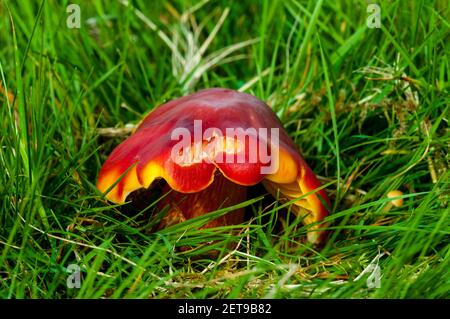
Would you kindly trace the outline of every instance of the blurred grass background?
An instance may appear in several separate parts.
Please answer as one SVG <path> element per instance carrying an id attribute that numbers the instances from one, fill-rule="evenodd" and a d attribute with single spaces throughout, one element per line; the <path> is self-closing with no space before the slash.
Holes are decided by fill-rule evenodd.
<path id="1" fill-rule="evenodd" d="M 0 223 L 0 295 L 4 298 L 317 298 L 448 298 L 450 289 L 449 154 L 449 91 L 450 13 L 447 1 L 185 1 L 79 1 L 81 28 L 67 28 L 69 1 L 0 1 L 0 9 Z M 241 205 L 253 211 L 253 219 L 236 227 L 240 233 L 231 236 L 226 228 L 198 230 L 209 218 L 225 213 L 227 209 L 152 234 L 147 231 L 154 221 L 145 214 L 157 213 L 153 207 L 135 215 L 126 214 L 121 208 L 108 205 L 95 188 L 98 171 L 111 150 L 125 138 L 127 132 L 150 110 L 165 101 L 206 87 L 224 86 L 250 93 L 266 101 L 277 113 L 304 156 L 326 187 L 334 206 L 328 219 L 333 236 L 321 250 L 303 242 L 308 228 L 293 219 L 283 231 L 274 231 L 276 219 L 283 217 L 283 209 L 268 196 L 252 198 Z M 369 3 L 377 3 L 381 11 L 381 28 L 369 28 L 366 23 Z M 66 283 L 71 263 L 81 267 L 81 289 L 69 289 Z M 399 188 L 404 194 L 404 206 L 388 208 L 387 192 Z M 382 275 L 379 289 L 367 287 L 368 270 L 377 265 Z M 204 253 L 214 247 L 222 252 L 214 258 Z M 186 252 L 175 248 L 184 246 L 194 247 Z"/>

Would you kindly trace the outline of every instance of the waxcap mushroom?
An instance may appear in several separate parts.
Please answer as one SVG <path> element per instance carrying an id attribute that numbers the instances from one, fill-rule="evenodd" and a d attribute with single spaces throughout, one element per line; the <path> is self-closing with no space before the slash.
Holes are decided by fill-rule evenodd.
<path id="1" fill-rule="evenodd" d="M 220 208 L 227 199 L 226 206 L 230 206 L 243 200 L 246 186 L 262 183 L 271 194 L 285 201 L 294 201 L 290 209 L 307 225 L 314 223 L 308 230 L 308 241 L 320 244 L 326 237 L 325 224 L 321 221 L 327 216 L 330 202 L 324 189 L 318 189 L 321 184 L 300 154 L 297 147 L 284 129 L 282 124 L 270 107 L 262 101 L 252 95 L 224 88 L 213 88 L 199 91 L 193 94 L 170 101 L 152 110 L 141 123 L 134 133 L 114 149 L 102 167 L 98 178 L 97 187 L 112 203 L 124 203 L 128 195 L 141 188 L 151 189 L 154 182 L 162 179 L 167 183 L 166 187 L 174 193 L 165 199 L 173 202 L 167 218 L 182 221 Z M 224 217 L 219 223 L 225 225 L 241 221 L 241 211 L 237 217 L 229 218 Z M 226 134 L 229 129 L 241 130 L 245 134 Z M 183 194 L 184 202 L 180 203 L 180 194 Z M 182 139 L 185 143 L 178 150 Z M 216 226 L 217 222 L 206 226 Z"/>
<path id="2" fill-rule="evenodd" d="M 398 197 L 404 195 L 402 194 L 404 193 L 399 190 L 393 190 L 389 192 L 388 191 L 387 197 L 389 198 L 393 198 Z M 403 205 L 403 198 L 397 198 L 390 201 L 395 207 L 399 207 Z"/>

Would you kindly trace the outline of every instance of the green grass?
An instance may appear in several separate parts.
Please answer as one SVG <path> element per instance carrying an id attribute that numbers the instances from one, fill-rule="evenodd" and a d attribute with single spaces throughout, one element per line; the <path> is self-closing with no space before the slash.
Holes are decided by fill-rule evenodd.
<path id="1" fill-rule="evenodd" d="M 152 4 L 142 0 L 124 2 L 80 1 L 82 28 L 68 29 L 66 7 L 71 1 L 0 1 L 0 72 L 2 84 L 0 104 L 0 296 L 4 298 L 350 298 L 446 298 L 450 297 L 449 133 L 450 11 L 446 1 L 380 1 L 381 29 L 367 28 L 367 1 L 200 1 L 163 1 Z M 158 213 L 153 206 L 133 214 L 107 203 L 95 187 L 98 171 L 112 149 L 127 136 L 122 134 L 127 124 L 137 124 L 148 111 L 165 101 L 207 87 L 219 86 L 239 89 L 263 99 L 275 110 L 316 174 L 326 186 L 334 207 L 328 219 L 332 236 L 321 250 L 304 242 L 308 228 L 293 218 L 285 229 L 277 230 L 275 223 L 287 210 L 265 194 L 241 204 L 254 213 L 251 220 L 235 227 L 236 235 L 230 235 L 230 228 L 198 230 L 207 220 L 227 212 L 229 208 L 153 233 L 148 233 Z M 68 265 L 77 263 L 82 269 L 81 289 L 67 289 Z M 367 288 L 368 273 L 359 275 L 376 262 L 382 274 L 380 288 Z M 404 194 L 404 206 L 387 210 L 387 192 L 399 188 Z M 213 258 L 204 252 L 215 247 L 222 253 Z M 194 248 L 184 252 L 175 248 L 185 246 Z"/>

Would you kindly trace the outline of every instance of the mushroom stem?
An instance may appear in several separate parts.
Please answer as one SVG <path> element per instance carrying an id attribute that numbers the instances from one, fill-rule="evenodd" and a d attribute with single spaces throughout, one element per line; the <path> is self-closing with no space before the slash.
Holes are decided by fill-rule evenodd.
<path id="1" fill-rule="evenodd" d="M 169 193 L 158 204 L 159 209 L 169 206 L 169 211 L 158 226 L 159 229 L 181 222 L 188 219 L 194 218 L 219 209 L 235 205 L 246 200 L 247 194 L 247 188 L 232 182 L 219 173 L 214 178 L 212 184 L 202 191 L 195 193 L 183 193 L 172 190 L 167 183 L 163 188 L 163 194 Z M 231 211 L 205 224 L 202 228 L 210 228 L 214 227 L 238 224 L 244 222 L 244 209 L 242 208 L 237 210 Z"/>

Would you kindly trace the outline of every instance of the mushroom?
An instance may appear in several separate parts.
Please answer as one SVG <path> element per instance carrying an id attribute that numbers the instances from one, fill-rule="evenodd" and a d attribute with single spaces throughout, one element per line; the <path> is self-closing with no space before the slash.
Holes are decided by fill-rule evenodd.
<path id="1" fill-rule="evenodd" d="M 112 203 L 124 203 L 128 195 L 141 188 L 152 189 L 162 178 L 166 183 L 162 188 L 163 192 L 169 192 L 159 206 L 169 205 L 169 211 L 161 223 L 162 227 L 245 201 L 247 187 L 260 183 L 275 197 L 285 201 L 295 200 L 290 208 L 307 225 L 315 222 L 306 238 L 313 243 L 322 243 L 326 237 L 325 223 L 321 222 L 328 214 L 329 200 L 319 181 L 302 157 L 275 114 L 264 102 L 251 95 L 224 88 L 214 88 L 203 90 L 168 102 L 156 108 L 143 120 L 134 133 L 114 149 L 100 170 L 97 187 Z M 243 223 L 243 209 L 238 209 L 209 222 L 203 228 Z"/>
<path id="2" fill-rule="evenodd" d="M 403 195 L 403 194 L 404 193 L 399 190 L 393 190 L 388 192 L 387 196 L 389 199 L 394 198 L 387 205 L 384 210 L 386 212 L 388 211 L 393 207 L 391 206 L 400 207 L 402 206 L 404 201 L 403 198 L 397 198 Z"/>

